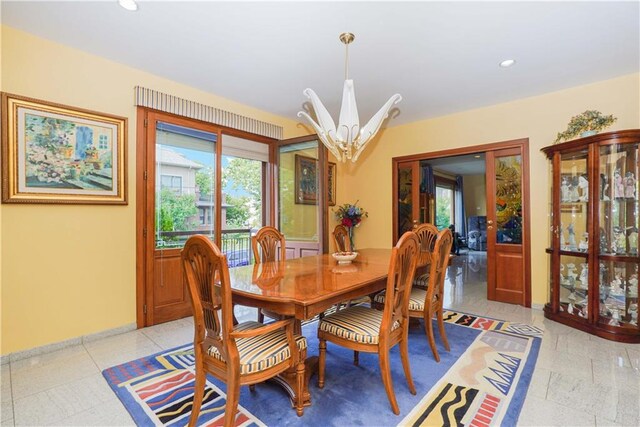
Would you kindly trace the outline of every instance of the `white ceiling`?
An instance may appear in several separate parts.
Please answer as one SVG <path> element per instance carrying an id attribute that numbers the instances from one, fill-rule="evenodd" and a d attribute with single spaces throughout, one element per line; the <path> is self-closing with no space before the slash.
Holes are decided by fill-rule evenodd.
<path id="1" fill-rule="evenodd" d="M 350 48 L 350 77 L 354 79 L 361 122 L 365 122 L 395 92 L 404 97 L 389 126 L 512 100 L 640 71 L 640 2 L 255 2 L 140 2 L 138 13 L 127 12 L 115 2 L 1 1 L 1 23 L 140 69 L 280 115 L 294 119 L 306 100 L 301 91 L 310 86 L 337 120 L 344 76 L 344 47 L 337 38 L 342 31 L 354 32 L 357 38 Z M 500 60 L 514 58 L 518 64 L 506 70 L 497 66 Z"/>

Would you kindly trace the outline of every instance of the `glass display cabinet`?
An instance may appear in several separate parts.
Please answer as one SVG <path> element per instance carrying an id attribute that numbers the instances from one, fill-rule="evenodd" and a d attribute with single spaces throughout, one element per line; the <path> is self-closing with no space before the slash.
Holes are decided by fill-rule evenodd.
<path id="1" fill-rule="evenodd" d="M 550 257 L 550 288 L 549 301 L 544 310 L 546 317 L 604 338 L 625 342 L 640 342 L 640 329 L 638 321 L 638 281 L 640 258 L 638 253 L 639 201 L 640 192 L 638 187 L 640 130 L 627 130 L 600 134 L 550 146 L 542 149 L 551 162 L 551 182 L 552 186 L 550 208 L 551 244 L 547 251 Z"/>

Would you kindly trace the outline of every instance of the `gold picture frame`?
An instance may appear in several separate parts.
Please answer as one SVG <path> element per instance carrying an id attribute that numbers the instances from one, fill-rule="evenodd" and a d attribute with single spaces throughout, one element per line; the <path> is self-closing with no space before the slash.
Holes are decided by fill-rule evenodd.
<path id="1" fill-rule="evenodd" d="M 87 204 L 106 204 L 127 205 L 127 118 L 87 110 L 6 93 L 1 93 L 2 111 L 2 203 Z"/>

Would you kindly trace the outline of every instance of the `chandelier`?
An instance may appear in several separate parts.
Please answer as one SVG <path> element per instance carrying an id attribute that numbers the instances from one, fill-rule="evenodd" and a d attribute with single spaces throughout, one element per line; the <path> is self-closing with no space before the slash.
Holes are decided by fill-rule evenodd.
<path id="1" fill-rule="evenodd" d="M 394 94 L 370 120 L 365 126 L 360 127 L 355 96 L 353 80 L 348 78 L 348 47 L 355 37 L 352 33 L 342 33 L 339 37 L 340 41 L 346 46 L 345 65 L 345 78 L 343 90 L 343 96 L 338 127 L 335 123 L 315 92 L 309 87 L 302 92 L 311 102 L 317 118 L 317 122 L 306 112 L 302 111 L 298 112 L 297 117 L 305 117 L 314 129 L 322 142 L 335 157 L 343 162 L 348 159 L 355 162 L 367 144 L 378 132 L 391 107 L 402 100 L 401 94 Z"/>

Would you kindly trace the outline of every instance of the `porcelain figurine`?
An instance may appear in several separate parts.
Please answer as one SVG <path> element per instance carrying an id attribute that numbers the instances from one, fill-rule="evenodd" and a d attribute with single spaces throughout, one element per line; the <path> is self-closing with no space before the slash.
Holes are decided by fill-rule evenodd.
<path id="1" fill-rule="evenodd" d="M 588 195 L 589 183 L 586 174 L 582 174 L 578 179 L 578 187 L 580 191 L 579 201 L 583 201 L 584 202 L 588 201 Z"/>
<path id="2" fill-rule="evenodd" d="M 573 250 L 573 251 L 577 250 L 577 246 L 574 228 L 574 224 L 572 221 L 567 228 L 568 232 L 568 244 L 569 250 Z"/>
<path id="3" fill-rule="evenodd" d="M 624 183 L 624 194 L 625 198 L 629 198 L 634 199 L 636 195 L 636 180 L 633 173 L 631 172 L 627 172 L 625 176 Z"/>
<path id="4" fill-rule="evenodd" d="M 579 316 L 585 318 L 587 318 L 588 314 L 588 310 L 586 304 L 578 313 Z"/>
<path id="5" fill-rule="evenodd" d="M 614 236 L 612 245 L 612 249 L 614 253 L 619 254 L 626 254 L 626 236 L 621 227 L 616 226 L 613 230 L 614 232 Z"/>
<path id="6" fill-rule="evenodd" d="M 570 188 L 570 201 L 575 202 L 581 201 L 580 200 L 579 185 L 579 181 L 578 177 L 574 176 L 571 183 Z"/>
<path id="7" fill-rule="evenodd" d="M 637 303 L 633 303 L 635 304 L 630 304 L 628 311 L 628 312 L 631 316 L 631 320 L 630 323 L 634 325 L 637 325 L 638 319 L 638 307 Z"/>
<path id="8" fill-rule="evenodd" d="M 576 267 L 575 264 L 571 263 L 569 263 L 566 265 L 567 271 L 567 278 L 573 278 L 574 280 L 577 279 L 578 275 L 576 271 Z"/>
<path id="9" fill-rule="evenodd" d="M 562 177 L 561 188 L 560 186 L 561 194 L 561 201 L 564 202 L 569 202 L 570 200 L 570 189 L 568 179 L 567 177 Z"/>
<path id="10" fill-rule="evenodd" d="M 604 201 L 609 201 L 610 199 L 608 195 L 607 195 L 609 187 L 608 179 L 606 175 L 602 173 L 600 175 L 600 199 Z"/>
<path id="11" fill-rule="evenodd" d="M 614 308 L 611 309 L 612 312 L 612 316 L 610 322 L 609 320 L 609 325 L 615 326 L 619 326 L 620 324 L 619 319 L 620 321 L 620 314 L 618 309 L 614 307 Z"/>
<path id="12" fill-rule="evenodd" d="M 582 239 L 579 244 L 578 247 L 579 250 L 585 252 L 588 250 L 588 233 L 584 231 Z"/>
<path id="13" fill-rule="evenodd" d="M 588 263 L 581 263 L 581 270 L 579 278 L 580 283 L 582 288 L 584 289 L 588 288 Z"/>
<path id="14" fill-rule="evenodd" d="M 635 227 L 629 227 L 628 230 L 628 236 L 629 250 L 631 254 L 636 255 L 638 254 L 638 229 Z"/>
<path id="15" fill-rule="evenodd" d="M 636 273 L 629 278 L 628 283 L 628 287 L 627 292 L 629 297 L 632 298 L 637 298 L 638 296 L 638 277 Z"/>
<path id="16" fill-rule="evenodd" d="M 624 189 L 623 178 L 619 169 L 616 169 L 616 170 L 614 174 L 614 197 L 617 198 L 623 198 L 624 196 Z"/>

